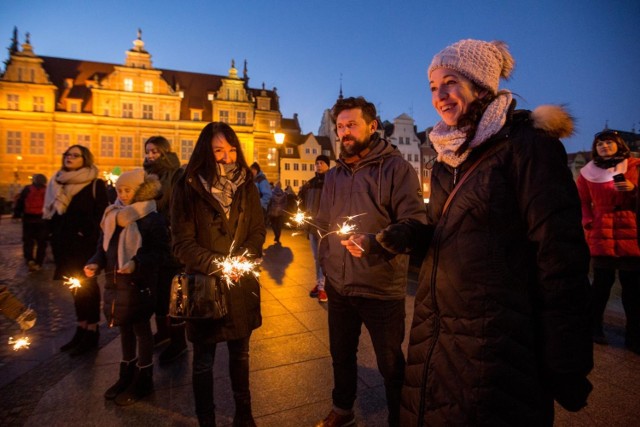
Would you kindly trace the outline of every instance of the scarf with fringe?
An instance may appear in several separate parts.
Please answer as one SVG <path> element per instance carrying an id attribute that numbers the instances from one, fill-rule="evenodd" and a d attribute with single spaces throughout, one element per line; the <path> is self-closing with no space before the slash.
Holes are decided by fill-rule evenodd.
<path id="1" fill-rule="evenodd" d="M 107 207 L 105 211 L 100 225 L 103 232 L 103 251 L 108 251 L 109 244 L 117 226 L 121 226 L 123 229 L 119 236 L 117 257 L 118 259 L 118 269 L 122 269 L 136 254 L 142 243 L 142 237 L 137 226 L 136 221 L 156 211 L 156 200 L 151 200 L 136 202 L 129 205 L 124 205 L 118 198 L 115 203 Z"/>
<path id="2" fill-rule="evenodd" d="M 50 219 L 57 213 L 62 216 L 66 211 L 73 197 L 98 176 L 98 170 L 96 166 L 91 166 L 72 171 L 59 170 L 54 177 L 50 181 L 45 194 L 45 199 L 43 211 L 43 219 Z"/>
<path id="3" fill-rule="evenodd" d="M 204 178 L 200 175 L 200 180 L 204 186 L 220 204 L 228 220 L 230 214 L 230 210 L 234 195 L 238 188 L 245 182 L 247 171 L 240 167 L 239 167 L 237 163 L 227 164 L 223 165 L 217 162 L 218 176 L 214 182 L 212 187 L 208 189 L 208 184 Z"/>
<path id="4" fill-rule="evenodd" d="M 432 141 L 435 150 L 438 154 L 437 161 L 443 162 L 453 167 L 457 167 L 465 161 L 473 149 L 480 145 L 498 132 L 506 123 L 507 115 L 512 100 L 512 96 L 510 92 L 504 91 L 492 102 L 487 107 L 478 125 L 476 133 L 467 150 L 459 155 L 456 154 L 457 149 L 465 142 L 467 137 L 466 130 L 448 126 L 442 121 L 435 125 L 428 138 Z"/>

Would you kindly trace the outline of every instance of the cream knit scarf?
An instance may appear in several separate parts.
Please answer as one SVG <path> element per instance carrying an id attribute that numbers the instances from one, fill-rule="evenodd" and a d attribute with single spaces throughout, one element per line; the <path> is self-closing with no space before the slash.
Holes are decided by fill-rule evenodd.
<path id="1" fill-rule="evenodd" d="M 469 148 L 460 155 L 456 155 L 456 151 L 465 141 L 467 137 L 465 129 L 458 129 L 447 125 L 442 121 L 435 125 L 428 138 L 432 141 L 435 150 L 438 154 L 437 161 L 443 162 L 453 167 L 457 167 L 465 161 L 472 150 L 476 147 L 480 145 L 494 135 L 503 127 L 506 122 L 507 115 L 512 99 L 511 93 L 507 91 L 502 91 L 494 101 L 489 104 L 480 121 L 475 135 L 473 139 L 469 144 Z"/>
<path id="2" fill-rule="evenodd" d="M 230 210 L 234 195 L 237 190 L 246 180 L 246 170 L 241 167 L 236 163 L 224 165 L 216 163 L 218 170 L 218 176 L 211 188 L 209 188 L 204 178 L 200 176 L 201 182 L 204 186 L 220 204 L 227 218 L 229 218 Z"/>
<path id="3" fill-rule="evenodd" d="M 103 232 L 103 248 L 105 252 L 108 250 L 109 243 L 115 231 L 117 225 L 123 227 L 118 240 L 118 269 L 120 269 L 134 257 L 142 244 L 142 237 L 137 226 L 136 221 L 156 211 L 156 200 L 151 200 L 136 202 L 130 205 L 123 205 L 119 199 L 114 203 L 106 208 L 100 225 Z"/>
<path id="4" fill-rule="evenodd" d="M 51 219 L 56 212 L 60 215 L 64 214 L 73 197 L 98 176 L 98 170 L 95 166 L 91 166 L 72 171 L 61 170 L 57 172 L 53 179 L 50 180 L 46 190 L 43 211 L 43 219 Z"/>

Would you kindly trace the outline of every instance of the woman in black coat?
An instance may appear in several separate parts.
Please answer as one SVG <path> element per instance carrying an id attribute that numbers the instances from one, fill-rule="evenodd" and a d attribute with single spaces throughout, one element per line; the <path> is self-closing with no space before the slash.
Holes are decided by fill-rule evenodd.
<path id="1" fill-rule="evenodd" d="M 200 135 L 184 174 L 174 189 L 171 213 L 171 231 L 174 255 L 185 265 L 186 272 L 214 276 L 227 295 L 228 313 L 220 319 L 193 320 L 187 322 L 188 337 L 193 344 L 193 383 L 196 411 L 200 426 L 215 426 L 215 415 L 213 397 L 213 368 L 216 344 L 226 341 L 229 352 L 229 370 L 236 408 L 233 426 L 254 426 L 249 385 L 249 341 L 252 330 L 260 326 L 262 322 L 260 310 L 260 288 L 257 279 L 251 275 L 234 279 L 233 284 L 228 287 L 214 262 L 229 255 L 240 255 L 246 253 L 253 258 L 261 257 L 265 234 L 265 226 L 258 192 L 242 152 L 239 140 L 231 127 L 224 123 L 214 122 L 205 126 Z"/>
<path id="2" fill-rule="evenodd" d="M 155 310 L 155 320 L 157 331 L 154 337 L 155 347 L 169 342 L 169 346 L 163 350 L 159 357 L 160 363 L 167 363 L 175 360 L 187 352 L 187 347 L 185 335 L 185 322 L 178 319 L 169 319 L 168 314 L 171 282 L 173 277 L 181 271 L 181 264 L 172 255 L 162 264 L 158 273 L 157 300 Z M 145 140 L 145 157 L 143 165 L 145 172 L 158 176 L 161 184 L 161 193 L 157 201 L 158 212 L 165 218 L 168 227 L 170 223 L 170 210 L 173 188 L 183 172 L 177 154 L 171 151 L 171 144 L 165 137 L 157 135 Z"/>
<path id="3" fill-rule="evenodd" d="M 49 221 L 51 236 L 51 244 L 55 265 L 54 281 L 68 277 L 83 278 L 83 267 L 95 251 L 100 229 L 99 225 L 104 211 L 108 204 L 106 186 L 103 180 L 98 179 L 98 170 L 94 163 L 93 155 L 86 147 L 79 145 L 71 145 L 62 156 L 62 167 L 50 180 L 46 191 L 43 212 L 43 218 Z M 99 338 L 98 323 L 100 319 L 100 289 L 94 278 L 83 280 L 82 287 L 75 290 L 73 294 L 78 326 L 72 339 L 61 347 L 61 351 L 69 351 L 72 356 L 82 354 L 97 347 Z"/>
<path id="4" fill-rule="evenodd" d="M 552 426 L 554 417 L 554 400 L 571 412 L 583 408 L 592 386 L 586 377 L 593 365 L 589 305 L 590 286 L 588 276 L 589 253 L 582 230 L 579 196 L 567 164 L 566 153 L 558 137 L 571 134 L 572 120 L 561 107 L 548 106 L 531 112 L 515 110 L 511 92 L 497 89 L 500 77 L 509 77 L 514 61 L 504 43 L 464 39 L 436 55 L 428 71 L 433 105 L 442 119 L 428 135 L 438 155 L 432 174 L 428 223 L 433 234 L 418 283 L 402 398 L 401 426 Z M 379 237 L 384 243 L 393 233 L 385 232 Z M 395 230 L 395 235 L 418 236 Z"/>

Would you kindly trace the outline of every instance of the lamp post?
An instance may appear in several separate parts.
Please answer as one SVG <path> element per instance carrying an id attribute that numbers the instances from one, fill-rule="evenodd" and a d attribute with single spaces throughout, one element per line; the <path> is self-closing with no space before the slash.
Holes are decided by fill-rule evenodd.
<path id="1" fill-rule="evenodd" d="M 285 138 L 285 134 L 281 132 L 277 132 L 275 133 L 274 134 L 274 139 L 276 144 L 277 150 L 277 161 L 278 177 L 278 181 L 283 185 L 281 181 L 281 149 L 284 143 Z"/>

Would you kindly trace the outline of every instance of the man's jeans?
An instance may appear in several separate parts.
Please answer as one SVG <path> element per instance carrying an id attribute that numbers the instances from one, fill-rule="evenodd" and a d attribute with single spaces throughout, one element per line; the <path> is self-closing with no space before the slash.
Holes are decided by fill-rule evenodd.
<path id="1" fill-rule="evenodd" d="M 405 332 L 405 300 L 379 300 L 370 298 L 342 296 L 336 292 L 328 278 L 326 288 L 328 295 L 328 309 L 330 344 L 334 375 L 333 404 L 340 409 L 351 410 L 356 397 L 357 383 L 357 351 L 362 323 L 366 326 L 370 334 L 377 360 L 378 368 L 384 379 L 389 416 L 389 426 L 397 426 L 399 422 L 400 395 L 404 377 L 405 360 L 401 347 Z"/>

